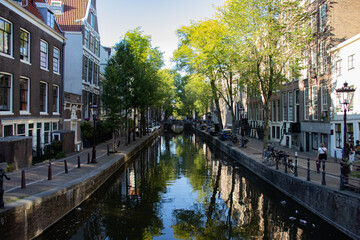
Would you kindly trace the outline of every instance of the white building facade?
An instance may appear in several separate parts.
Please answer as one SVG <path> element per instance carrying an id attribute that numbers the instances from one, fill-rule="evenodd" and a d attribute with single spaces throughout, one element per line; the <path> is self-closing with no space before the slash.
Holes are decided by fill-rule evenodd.
<path id="1" fill-rule="evenodd" d="M 347 107 L 347 119 L 346 123 L 347 127 L 346 140 L 347 142 L 355 144 L 355 141 L 360 139 L 360 83 L 359 79 L 360 75 L 360 34 L 358 34 L 353 37 L 345 41 L 331 49 L 332 69 L 332 75 L 331 98 L 332 101 L 330 114 L 331 122 L 331 150 L 330 155 L 334 157 L 336 153 L 337 158 L 341 158 L 341 150 L 343 146 L 344 126 L 344 106 L 340 103 L 339 98 L 340 93 L 336 93 L 336 89 L 343 87 L 345 82 L 351 87 L 356 88 L 352 98 Z"/>

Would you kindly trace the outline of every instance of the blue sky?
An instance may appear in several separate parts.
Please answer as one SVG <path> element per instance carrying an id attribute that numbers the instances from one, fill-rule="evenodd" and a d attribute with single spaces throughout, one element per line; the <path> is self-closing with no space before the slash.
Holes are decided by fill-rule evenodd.
<path id="1" fill-rule="evenodd" d="M 172 56 L 172 52 L 176 49 L 178 41 L 175 32 L 178 28 L 184 25 L 189 25 L 191 20 L 197 21 L 214 16 L 216 10 L 214 6 L 218 6 L 224 4 L 225 0 L 99 0 L 97 3 L 97 10 L 101 43 L 105 46 L 114 46 L 128 30 L 132 30 L 139 26 L 144 33 L 152 36 L 152 47 L 159 47 L 164 54 L 164 58 L 166 67 L 170 67 L 170 62 L 169 58 Z"/>

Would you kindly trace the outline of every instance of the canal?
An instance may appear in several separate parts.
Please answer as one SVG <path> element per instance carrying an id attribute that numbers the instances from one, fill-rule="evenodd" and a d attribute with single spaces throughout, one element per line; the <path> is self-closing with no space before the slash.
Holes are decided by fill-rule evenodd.
<path id="1" fill-rule="evenodd" d="M 193 135 L 173 135 L 167 134 L 160 137 L 151 145 L 126 164 L 86 201 L 44 232 L 38 239 L 172 239 L 348 239 L 345 235 L 265 183 L 242 167 L 216 151 Z"/>

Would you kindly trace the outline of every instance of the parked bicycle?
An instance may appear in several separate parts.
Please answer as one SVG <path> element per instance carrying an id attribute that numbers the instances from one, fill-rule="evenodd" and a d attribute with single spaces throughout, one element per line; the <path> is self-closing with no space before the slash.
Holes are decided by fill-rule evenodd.
<path id="1" fill-rule="evenodd" d="M 284 151 L 282 151 L 276 147 L 272 146 L 269 145 L 267 149 L 267 150 L 264 151 L 263 160 L 263 162 L 270 166 L 273 166 L 276 162 L 281 163 L 281 159 L 284 164 L 286 163 L 286 155 Z"/>

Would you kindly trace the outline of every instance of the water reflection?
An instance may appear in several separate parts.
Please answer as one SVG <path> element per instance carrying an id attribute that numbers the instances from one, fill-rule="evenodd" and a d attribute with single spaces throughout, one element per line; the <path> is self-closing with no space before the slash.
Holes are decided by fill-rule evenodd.
<path id="1" fill-rule="evenodd" d="M 37 239 L 194 239 L 347 239 L 343 235 L 282 195 L 276 190 L 271 188 L 255 176 L 244 170 L 241 166 L 229 163 L 226 156 L 220 155 L 193 135 L 165 135 L 144 151 L 134 160 L 128 163 L 88 200 L 53 226 Z"/>

